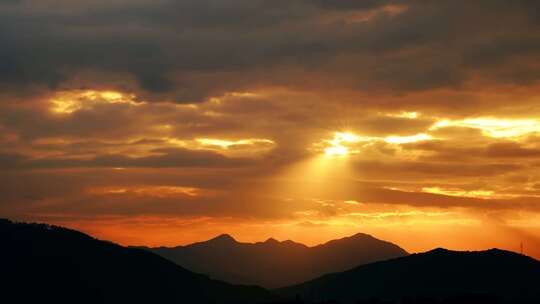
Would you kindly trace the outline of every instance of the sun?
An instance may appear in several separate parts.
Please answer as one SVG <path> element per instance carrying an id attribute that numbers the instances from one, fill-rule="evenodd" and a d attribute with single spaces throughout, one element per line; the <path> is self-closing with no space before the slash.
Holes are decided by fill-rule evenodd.
<path id="1" fill-rule="evenodd" d="M 341 143 L 356 143 L 362 139 L 358 136 L 349 132 L 336 132 L 333 139 L 325 141 L 331 146 L 324 149 L 325 155 L 330 156 L 344 156 L 352 153 L 351 152 L 348 147 Z"/>
<path id="2" fill-rule="evenodd" d="M 349 154 L 349 149 L 346 147 L 340 145 L 338 146 L 334 146 L 326 148 L 325 149 L 324 151 L 325 155 L 332 156 L 344 156 Z"/>

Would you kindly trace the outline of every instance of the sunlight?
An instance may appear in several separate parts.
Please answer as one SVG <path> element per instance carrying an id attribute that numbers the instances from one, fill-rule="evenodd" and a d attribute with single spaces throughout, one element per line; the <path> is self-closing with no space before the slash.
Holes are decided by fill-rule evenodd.
<path id="1" fill-rule="evenodd" d="M 295 204 L 302 204 L 308 200 L 318 198 L 324 199 L 329 197 L 345 195 L 354 184 L 350 183 L 353 173 L 348 157 L 336 157 L 336 155 L 319 154 L 315 154 L 309 157 L 283 167 L 273 175 L 268 184 L 262 185 L 260 187 L 266 189 L 265 193 L 279 199 L 287 199 L 295 203 L 291 206 L 291 213 L 297 210 Z M 353 205 L 357 202 L 350 200 L 348 205 Z"/>
<path id="2" fill-rule="evenodd" d="M 387 116 L 392 117 L 403 118 L 412 119 L 416 119 L 421 115 L 417 112 L 413 112 L 403 111 L 396 114 L 397 113 L 390 113 L 384 114 Z"/>
<path id="3" fill-rule="evenodd" d="M 472 118 L 461 120 L 442 120 L 435 123 L 429 130 L 435 130 L 448 127 L 461 127 L 477 129 L 481 130 L 485 137 L 486 136 L 496 138 L 512 138 L 519 137 L 540 131 L 540 124 L 537 120 L 531 119 L 502 119 L 479 117 L 481 118 Z"/>
<path id="4" fill-rule="evenodd" d="M 324 140 L 321 142 L 313 144 L 316 147 L 323 147 L 322 150 L 326 156 L 343 156 L 360 153 L 359 149 L 366 144 L 378 141 L 396 145 L 436 139 L 432 136 L 424 133 L 408 136 L 398 136 L 376 137 L 362 136 L 349 132 L 334 132 L 334 138 L 330 140 Z M 320 148 L 316 148 L 315 151 L 320 151 Z"/>
<path id="5" fill-rule="evenodd" d="M 364 139 L 352 133 L 348 132 L 335 132 L 333 140 L 326 140 L 325 142 L 331 146 L 324 148 L 324 153 L 329 156 L 344 156 L 352 153 L 356 153 L 359 151 L 350 151 L 349 148 L 342 144 L 361 142 Z"/>
<path id="6" fill-rule="evenodd" d="M 346 147 L 339 145 L 341 146 L 336 146 L 325 148 L 324 152 L 325 152 L 326 155 L 331 156 L 343 156 L 349 154 L 349 149 Z"/>
<path id="7" fill-rule="evenodd" d="M 170 197 L 181 196 L 195 197 L 200 195 L 200 189 L 192 187 L 174 186 L 157 186 L 148 185 L 144 186 L 115 187 L 109 187 L 93 188 L 88 191 L 93 194 L 105 195 L 110 194 L 125 195 L 130 194 L 134 195 L 155 197 L 162 198 Z"/>
<path id="8" fill-rule="evenodd" d="M 470 190 L 456 189 L 452 188 L 452 189 L 436 187 L 423 187 L 422 192 L 452 196 L 464 197 L 487 198 L 494 198 L 494 191 L 488 190 Z"/>
<path id="9" fill-rule="evenodd" d="M 131 94 L 126 94 L 114 91 L 105 91 L 87 90 L 83 91 L 77 90 L 72 91 L 63 91 L 57 92 L 55 96 L 50 101 L 52 106 L 50 110 L 55 113 L 64 114 L 70 114 L 79 110 L 90 109 L 99 104 L 106 104 L 123 103 L 133 105 L 138 105 L 143 103 L 141 102 L 135 102 L 135 96 Z"/>
<path id="10" fill-rule="evenodd" d="M 418 135 L 408 136 L 390 136 L 383 139 L 386 142 L 392 144 L 398 144 L 411 143 L 421 141 L 430 140 L 434 138 L 430 135 L 426 134 L 416 134 Z"/>
<path id="11" fill-rule="evenodd" d="M 260 139 L 256 138 L 236 140 L 229 140 L 215 139 L 205 138 L 201 138 L 196 140 L 196 141 L 204 146 L 215 146 L 219 147 L 223 149 L 228 149 L 235 146 L 250 145 L 254 145 L 263 144 L 272 145 L 276 144 L 272 140 L 266 139 Z"/>

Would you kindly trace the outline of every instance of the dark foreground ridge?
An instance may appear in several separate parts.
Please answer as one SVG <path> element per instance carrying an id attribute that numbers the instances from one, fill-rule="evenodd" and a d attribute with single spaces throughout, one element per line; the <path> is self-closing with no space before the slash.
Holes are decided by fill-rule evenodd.
<path id="1" fill-rule="evenodd" d="M 206 274 L 213 278 L 237 284 L 253 284 L 262 286 L 266 288 L 276 288 L 300 283 L 330 273 L 348 270 L 360 265 L 407 255 L 408 253 L 397 245 L 377 239 L 369 235 L 360 233 L 353 236 L 331 241 L 317 246 L 311 247 L 288 240 L 281 242 L 271 238 L 263 242 L 253 243 L 245 243 L 237 242 L 232 236 L 224 234 L 210 240 L 189 245 L 170 248 L 163 247 L 147 249 L 168 259 L 187 269 L 200 273 Z"/>
<path id="2" fill-rule="evenodd" d="M 80 232 L 50 225 L 17 223 L 0 219 L 0 275 L 1 297 L 11 303 L 128 303 L 247 304 L 331 303 L 352 304 L 457 304 L 540 303 L 540 262 L 532 258 L 511 252 L 495 249 L 478 252 L 459 252 L 440 249 L 360 266 L 351 270 L 327 275 L 295 286 L 269 291 L 259 287 L 234 285 L 210 279 L 206 276 L 194 273 L 146 250 L 123 247 L 109 242 L 97 240 Z M 216 243 L 231 243 L 231 236 L 220 236 L 211 242 Z M 273 239 L 264 243 L 279 243 Z"/>
<path id="3" fill-rule="evenodd" d="M 532 258 L 512 252 L 497 249 L 475 252 L 463 252 L 436 249 L 428 252 L 362 266 L 345 272 L 326 275 L 320 278 L 295 286 L 275 291 L 284 296 L 302 298 L 305 302 L 344 303 L 473 303 L 477 304 L 488 303 L 540 303 L 540 262 Z"/>
<path id="4" fill-rule="evenodd" d="M 2 299 L 14 299 L 9 303 L 258 303 L 267 302 L 273 299 L 270 293 L 262 288 L 251 286 L 237 286 L 214 280 L 187 270 L 159 256 L 144 250 L 124 247 L 109 242 L 97 240 L 80 232 L 51 225 L 14 223 L 7 220 L 0 220 L 0 259 Z"/>

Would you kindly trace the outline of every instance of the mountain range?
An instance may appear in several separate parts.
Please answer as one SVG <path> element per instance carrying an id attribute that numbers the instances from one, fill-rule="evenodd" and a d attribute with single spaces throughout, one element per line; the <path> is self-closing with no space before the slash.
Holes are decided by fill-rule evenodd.
<path id="1" fill-rule="evenodd" d="M 428 252 L 365 265 L 340 273 L 329 274 L 311 281 L 278 290 L 279 294 L 286 297 L 299 297 L 310 303 L 330 300 L 342 303 L 368 303 L 374 299 L 381 301 L 395 301 L 399 300 L 403 303 L 405 299 L 423 299 L 423 303 L 499 303 L 504 301 L 514 303 L 540 303 L 540 262 L 532 258 L 512 252 L 497 249 L 475 252 L 460 252 L 439 248 Z"/>
<path id="2" fill-rule="evenodd" d="M 358 234 L 312 247 L 288 240 L 281 242 L 271 238 L 263 242 L 251 243 L 245 243 L 237 242 L 233 237 L 225 234 L 204 242 L 195 243 L 188 246 L 145 248 L 174 262 L 179 265 L 195 272 L 206 274 L 213 278 L 237 284 L 253 284 L 269 288 L 276 288 L 300 283 L 320 276 L 327 273 L 344 271 L 360 265 L 407 255 L 408 253 L 397 245 L 377 239 L 368 234 Z"/>
<path id="3" fill-rule="evenodd" d="M 205 276 L 191 272 L 159 256 L 144 250 L 124 247 L 108 242 L 98 240 L 77 231 L 43 224 L 28 224 L 16 223 L 6 220 L 0 220 L 0 242 L 2 246 L 0 253 L 0 288 L 3 300 L 12 299 L 11 303 L 242 303 L 254 303 L 270 301 L 273 297 L 270 293 L 262 288 L 253 286 L 238 286 L 210 279 Z"/>
<path id="4" fill-rule="evenodd" d="M 450 251 L 442 248 L 380 261 L 325 275 L 296 285 L 270 290 L 256 286 L 236 285 L 213 279 L 186 269 L 148 250 L 125 247 L 96 239 L 77 231 L 51 225 L 18 223 L 0 219 L 0 288 L 3 300 L 12 303 L 130 303 L 245 304 L 320 304 L 324 303 L 359 304 L 367 303 L 374 304 L 447 304 L 540 303 L 540 261 L 517 253 L 496 249 L 474 252 Z M 191 245 L 196 246 L 213 246 L 217 249 L 233 242 L 230 237 L 221 236 L 210 241 Z M 282 244 L 299 247 L 304 245 L 295 243 L 271 241 L 245 245 L 251 248 Z M 357 238 L 370 239 L 364 235 L 357 235 L 343 240 L 333 241 L 339 244 L 348 244 Z M 252 266 L 262 272 L 273 270 Z"/>

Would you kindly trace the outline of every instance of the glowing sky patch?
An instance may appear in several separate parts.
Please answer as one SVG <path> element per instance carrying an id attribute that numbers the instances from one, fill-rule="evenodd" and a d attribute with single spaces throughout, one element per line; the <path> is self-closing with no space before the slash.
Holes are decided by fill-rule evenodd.
<path id="1" fill-rule="evenodd" d="M 95 106 L 101 104 L 109 104 L 122 103 L 132 105 L 140 104 L 135 101 L 135 96 L 131 94 L 126 94 L 114 91 L 100 91 L 92 90 L 80 91 L 74 90 L 76 91 L 62 91 L 57 93 L 54 97 L 50 99 L 51 109 L 52 112 L 63 114 L 68 114 L 85 109 L 90 109 Z"/>
<path id="2" fill-rule="evenodd" d="M 431 140 L 435 138 L 431 135 L 422 133 L 408 136 L 396 136 L 378 137 L 362 136 L 349 132 L 334 132 L 334 138 L 330 140 L 325 140 L 320 143 L 315 143 L 314 146 L 326 146 L 323 150 L 326 155 L 331 156 L 341 156 L 360 153 L 360 148 L 364 145 L 368 145 L 374 142 L 385 142 L 385 143 L 397 145 L 422 141 Z"/>
<path id="3" fill-rule="evenodd" d="M 171 186 L 154 186 L 148 185 L 146 186 L 138 186 L 116 187 L 110 187 L 94 188 L 89 190 L 90 193 L 95 194 L 114 194 L 125 195 L 129 194 L 143 196 L 147 196 L 161 198 L 179 196 L 184 196 L 195 197 L 201 195 L 201 190 L 197 188 L 193 187 Z"/>
<path id="4" fill-rule="evenodd" d="M 325 140 L 330 146 L 324 149 L 324 153 L 329 156 L 342 156 L 357 152 L 359 151 L 352 151 L 346 146 L 347 144 L 356 143 L 362 140 L 362 138 L 352 133 L 348 132 L 335 132 L 333 140 Z"/>
<path id="5" fill-rule="evenodd" d="M 421 115 L 417 112 L 401 111 L 403 112 L 395 113 L 387 113 L 385 114 L 386 116 L 402 118 L 412 119 L 416 119 Z"/>
<path id="6" fill-rule="evenodd" d="M 127 245 L 176 245 L 230 232 L 242 240 L 258 241 L 273 237 L 314 244 L 363 232 L 404 245 L 410 252 L 442 246 L 465 250 L 501 247 L 511 250 L 522 241 L 540 256 L 540 52 L 537 1 L 428 1 L 282 1 L 268 8 L 267 1 L 220 1 L 212 0 L 144 1 L 116 1 L 57 1 L 47 7 L 42 0 L 4 1 L 0 6 L 2 59 L 0 81 L 0 215 L 16 220 L 68 224 Z M 452 212 L 444 216 L 428 216 L 438 212 Z"/>
<path id="7" fill-rule="evenodd" d="M 440 194 L 452 196 L 468 197 L 489 198 L 493 198 L 495 192 L 490 190 L 466 190 L 454 188 L 427 187 L 422 187 L 422 191 L 427 193 Z"/>
<path id="8" fill-rule="evenodd" d="M 341 146 L 336 146 L 325 148 L 324 152 L 325 152 L 326 155 L 331 156 L 342 156 L 346 155 L 350 153 L 348 148 L 340 145 Z"/>
<path id="9" fill-rule="evenodd" d="M 273 140 L 261 138 L 252 138 L 232 140 L 227 139 L 209 138 L 186 139 L 166 137 L 161 139 L 172 147 L 180 147 L 191 150 L 203 150 L 214 151 L 227 156 L 236 157 L 242 157 L 247 156 L 247 157 L 264 155 L 276 147 L 276 143 Z"/>
<path id="10" fill-rule="evenodd" d="M 217 139 L 203 138 L 195 140 L 199 143 L 204 146 L 214 146 L 219 147 L 223 149 L 228 149 L 235 146 L 240 146 L 245 145 L 249 146 L 261 144 L 266 145 L 271 145 L 269 146 L 276 144 L 272 140 L 266 139 L 252 139 L 230 140 Z"/>
<path id="11" fill-rule="evenodd" d="M 515 138 L 535 133 L 540 132 L 540 123 L 534 119 L 508 119 L 486 118 L 467 118 L 469 119 L 457 120 L 442 120 L 435 123 L 431 128 L 431 130 L 435 130 L 448 127 L 460 127 L 478 129 L 486 136 L 496 138 Z"/>
<path id="12" fill-rule="evenodd" d="M 391 144 L 399 144 L 412 143 L 420 141 L 430 140 L 434 138 L 430 135 L 426 134 L 416 134 L 418 135 L 404 136 L 391 136 L 383 138 L 383 142 L 384 141 Z"/>

